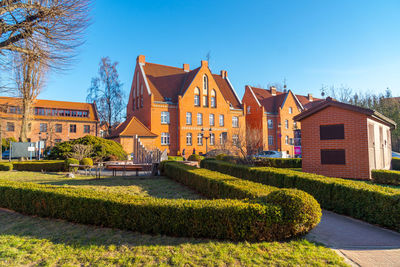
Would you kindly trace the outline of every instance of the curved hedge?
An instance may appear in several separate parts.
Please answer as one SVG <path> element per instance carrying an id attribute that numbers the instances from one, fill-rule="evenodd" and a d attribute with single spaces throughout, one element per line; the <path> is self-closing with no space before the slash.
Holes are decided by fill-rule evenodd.
<path id="1" fill-rule="evenodd" d="M 378 224 L 395 230 L 400 231 L 400 190 L 381 186 L 368 184 L 360 181 L 355 181 L 337 178 L 332 178 L 314 174 L 306 173 L 284 169 L 260 167 L 250 167 L 214 160 L 210 160 L 206 159 L 201 162 L 201 166 L 208 169 L 217 171 L 248 180 L 282 188 L 296 188 L 304 191 L 312 195 L 321 205 L 321 207 L 342 214 L 348 215 L 374 224 Z"/>
<path id="2" fill-rule="evenodd" d="M 124 195 L 87 189 L 75 189 L 66 187 L 0 180 L 0 207 L 11 209 L 24 214 L 63 219 L 73 222 L 125 229 L 150 234 L 162 234 L 174 236 L 211 238 L 237 240 L 262 241 L 278 240 L 286 237 L 281 232 L 281 209 L 277 205 L 253 203 L 239 200 L 203 200 L 163 199 L 148 197 L 134 197 L 130 195 Z"/>
<path id="3" fill-rule="evenodd" d="M 253 182 L 244 180 L 217 172 L 205 169 L 201 169 L 176 162 L 162 162 L 162 169 L 164 174 L 173 179 L 190 187 L 208 197 L 213 198 L 236 199 L 250 199 L 258 203 L 262 203 L 266 205 L 274 204 L 279 206 L 281 210 L 281 221 L 280 228 L 275 230 L 282 236 L 287 238 L 308 232 L 318 224 L 322 215 L 320 206 L 316 200 L 310 195 L 299 190 L 291 189 L 281 189 L 272 186 L 268 186 Z"/>

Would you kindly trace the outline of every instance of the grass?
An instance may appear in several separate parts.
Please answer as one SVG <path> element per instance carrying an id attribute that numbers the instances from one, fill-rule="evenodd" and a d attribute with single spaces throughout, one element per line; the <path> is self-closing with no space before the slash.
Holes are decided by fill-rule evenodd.
<path id="1" fill-rule="evenodd" d="M 0 172 L 0 179 L 3 179 L 22 182 L 30 182 L 42 184 L 49 184 L 67 187 L 75 187 L 91 189 L 101 191 L 140 196 L 150 196 L 160 198 L 167 198 L 176 199 L 180 198 L 189 199 L 199 199 L 203 197 L 189 188 L 163 176 L 145 177 L 123 177 L 119 176 L 115 177 L 109 177 L 98 179 L 94 179 L 94 177 L 82 176 L 78 176 L 75 178 L 66 178 L 64 173 L 51 173 L 25 172 L 14 171 L 10 172 Z"/>
<path id="2" fill-rule="evenodd" d="M 107 266 L 111 265 L 122 266 L 167 266 L 171 265 L 178 266 L 319 266 L 346 266 L 342 259 L 333 251 L 320 245 L 315 244 L 302 239 L 285 242 L 274 242 L 252 243 L 242 242 L 238 243 L 201 239 L 194 239 L 144 235 L 132 232 L 98 227 L 79 225 L 58 220 L 51 220 L 26 216 L 12 212 L 0 210 L 0 266 L 19 266 L 23 265 L 56 266 L 62 265 L 75 266 Z"/>

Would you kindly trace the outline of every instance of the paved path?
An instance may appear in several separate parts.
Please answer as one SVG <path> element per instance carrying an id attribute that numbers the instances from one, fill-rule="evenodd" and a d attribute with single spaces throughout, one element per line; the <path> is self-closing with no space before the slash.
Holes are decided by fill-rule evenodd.
<path id="1" fill-rule="evenodd" d="M 382 228 L 348 217 L 340 215 L 324 210 L 320 224 L 307 235 L 307 239 L 322 243 L 334 249 L 340 254 L 349 260 L 348 263 L 354 266 L 400 266 L 400 233 Z"/>

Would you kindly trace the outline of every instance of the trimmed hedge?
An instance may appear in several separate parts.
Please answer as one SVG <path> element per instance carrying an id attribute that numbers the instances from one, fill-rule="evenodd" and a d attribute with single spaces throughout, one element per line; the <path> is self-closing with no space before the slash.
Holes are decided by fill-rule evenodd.
<path id="1" fill-rule="evenodd" d="M 93 165 L 93 160 L 90 158 L 83 158 L 80 163 L 82 165 L 94 166 Z"/>
<path id="2" fill-rule="evenodd" d="M 76 167 L 70 168 L 71 163 L 72 164 L 76 164 L 79 165 L 79 160 L 77 159 L 72 158 L 68 158 L 64 160 L 64 167 L 66 171 L 72 171 L 76 172 L 78 168 Z"/>
<path id="3" fill-rule="evenodd" d="M 197 161 L 199 162 L 205 158 L 205 157 L 200 155 L 194 154 L 193 154 L 188 157 L 188 161 Z"/>
<path id="4" fill-rule="evenodd" d="M 37 161 L 30 161 L 16 162 L 12 162 L 14 171 L 15 170 L 22 171 L 29 171 L 38 172 L 42 171 L 49 172 L 58 172 L 65 171 L 64 162 L 65 161 L 59 160 L 39 160 Z"/>
<path id="5" fill-rule="evenodd" d="M 240 179 L 232 176 L 204 169 L 197 168 L 176 162 L 163 162 L 162 167 L 163 173 L 169 177 L 192 188 L 197 191 L 210 198 L 239 199 L 251 199 L 257 202 L 267 205 L 276 204 L 281 208 L 282 217 L 279 231 L 283 237 L 290 237 L 308 232 L 318 224 L 322 215 L 320 205 L 311 195 L 296 189 L 285 190 L 274 187 Z"/>
<path id="6" fill-rule="evenodd" d="M 9 162 L 3 162 L 1 163 L 0 164 L 0 171 L 9 171 L 13 170 L 13 164 Z"/>
<path id="7" fill-rule="evenodd" d="M 377 185 L 373 185 L 358 181 L 354 181 L 337 178 L 332 178 L 323 176 L 284 169 L 260 167 L 250 167 L 219 161 L 206 159 L 201 162 L 201 166 L 206 168 L 228 174 L 236 177 L 282 188 L 296 188 L 304 191 L 314 196 L 317 201 L 321 204 L 321 207 L 342 214 L 348 215 L 374 224 L 378 224 L 395 230 L 400 232 L 400 190 L 384 187 Z"/>
<path id="8" fill-rule="evenodd" d="M 255 203 L 238 200 L 203 200 L 163 199 L 148 197 L 138 197 L 107 192 L 105 193 L 88 189 L 76 189 L 58 186 L 0 180 L 0 207 L 14 210 L 26 214 L 67 220 L 72 222 L 124 229 L 150 234 L 163 234 L 173 236 L 210 238 L 237 240 L 262 241 L 278 240 L 284 238 L 286 233 L 281 232 L 282 217 L 280 207 L 276 205 Z"/>
<path id="9" fill-rule="evenodd" d="M 184 160 L 182 156 L 168 156 L 168 160 L 171 161 L 183 161 Z"/>
<path id="10" fill-rule="evenodd" d="M 372 177 L 374 181 L 374 182 L 382 184 L 395 185 L 400 185 L 400 173 L 399 171 L 381 170 L 372 170 Z"/>
<path id="11" fill-rule="evenodd" d="M 267 167 L 286 168 L 301 168 L 302 166 L 302 159 L 298 158 L 264 158 L 260 159 L 257 159 L 253 160 L 253 162 L 255 166 L 263 167 Z"/>
<path id="12" fill-rule="evenodd" d="M 400 170 L 400 158 L 398 158 L 394 157 L 393 159 L 392 157 L 392 169 L 395 170 Z"/>

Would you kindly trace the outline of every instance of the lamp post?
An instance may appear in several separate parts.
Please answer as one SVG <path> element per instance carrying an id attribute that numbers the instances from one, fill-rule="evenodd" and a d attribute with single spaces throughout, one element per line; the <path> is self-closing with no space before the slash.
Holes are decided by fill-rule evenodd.
<path id="1" fill-rule="evenodd" d="M 207 136 L 204 135 L 204 130 L 203 128 L 201 129 L 202 139 L 203 137 L 206 141 L 206 155 L 208 152 L 208 144 L 207 140 L 211 137 L 212 130 L 210 127 L 209 131 L 209 135 Z"/>

